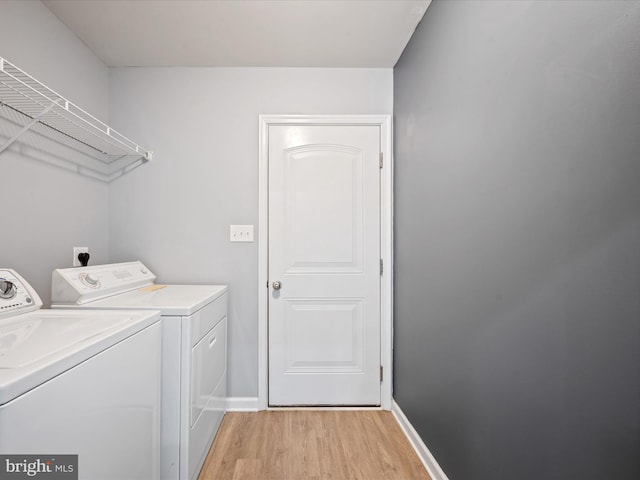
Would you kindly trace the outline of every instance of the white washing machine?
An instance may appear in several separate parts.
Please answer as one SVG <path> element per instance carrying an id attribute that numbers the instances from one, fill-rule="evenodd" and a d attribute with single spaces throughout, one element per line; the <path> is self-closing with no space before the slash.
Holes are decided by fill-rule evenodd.
<path id="1" fill-rule="evenodd" d="M 52 280 L 52 308 L 108 309 L 156 309 L 161 311 L 162 331 L 162 401 L 161 440 L 161 479 L 166 480 L 192 480 L 199 474 L 226 409 L 227 333 L 227 287 L 222 285 L 163 285 L 154 283 L 156 278 L 140 261 L 133 262 L 54 270 Z"/>
<path id="2" fill-rule="evenodd" d="M 97 311 L 43 310 L 40 298 L 28 283 L 13 270 L 0 268 L 0 455 L 43 455 L 42 463 L 51 462 L 48 468 L 69 467 L 55 464 L 55 455 L 78 455 L 77 478 L 88 480 L 147 480 L 160 478 L 160 384 L 161 327 L 159 311 Z M 0 476 L 9 475 L 9 464 L 1 463 Z"/>

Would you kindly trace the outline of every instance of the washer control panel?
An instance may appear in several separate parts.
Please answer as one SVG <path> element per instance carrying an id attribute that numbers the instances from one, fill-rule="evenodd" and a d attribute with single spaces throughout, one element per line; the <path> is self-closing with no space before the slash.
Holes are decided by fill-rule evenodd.
<path id="1" fill-rule="evenodd" d="M 52 277 L 52 304 L 78 305 L 99 299 L 133 290 L 145 286 L 152 285 L 156 277 L 139 261 L 123 263 L 89 266 L 54 270 Z"/>
<path id="2" fill-rule="evenodd" d="M 42 305 L 41 300 L 35 291 L 18 273 L 13 270 L 0 268 L 0 318 L 16 315 L 39 309 Z"/>

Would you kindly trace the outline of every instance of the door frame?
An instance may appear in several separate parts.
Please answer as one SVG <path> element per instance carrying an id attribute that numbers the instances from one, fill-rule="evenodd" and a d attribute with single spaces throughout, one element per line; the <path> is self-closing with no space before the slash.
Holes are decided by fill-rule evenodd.
<path id="1" fill-rule="evenodd" d="M 393 367 L 393 183 L 392 133 L 392 115 L 259 115 L 259 187 L 258 194 L 259 206 L 258 231 L 258 410 L 268 410 L 268 363 L 269 359 L 268 338 L 268 309 L 269 291 L 267 287 L 268 277 L 268 179 L 268 134 L 270 126 L 305 125 L 359 125 L 380 126 L 381 150 L 384 159 L 380 179 L 381 236 L 380 240 L 381 252 L 384 267 L 381 279 L 381 322 L 380 343 L 381 363 L 384 373 L 381 385 L 381 409 L 390 411 L 392 404 Z"/>

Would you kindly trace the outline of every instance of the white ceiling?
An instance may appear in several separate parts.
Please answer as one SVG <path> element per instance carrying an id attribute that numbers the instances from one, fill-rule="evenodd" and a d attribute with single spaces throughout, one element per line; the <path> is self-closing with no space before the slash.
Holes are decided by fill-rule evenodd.
<path id="1" fill-rule="evenodd" d="M 43 0 L 44 4 L 63 22 L 108 66 L 158 66 L 281 67 L 393 67 L 428 7 L 430 0 L 82 0 Z"/>

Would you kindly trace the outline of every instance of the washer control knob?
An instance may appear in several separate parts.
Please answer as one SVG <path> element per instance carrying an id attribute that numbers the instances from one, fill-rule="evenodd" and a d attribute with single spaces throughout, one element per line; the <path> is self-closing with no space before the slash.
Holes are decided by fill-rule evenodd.
<path id="1" fill-rule="evenodd" d="M 0 299 L 10 299 L 14 297 L 17 293 L 17 289 L 16 285 L 12 282 L 3 278 L 0 278 Z"/>
<path id="2" fill-rule="evenodd" d="M 85 276 L 85 280 L 89 285 L 94 286 L 98 285 L 99 281 L 99 279 L 94 276 L 90 274 L 88 274 Z"/>
<path id="3" fill-rule="evenodd" d="M 148 270 L 144 268 L 141 268 L 140 271 L 143 275 L 146 275 L 148 272 Z"/>

